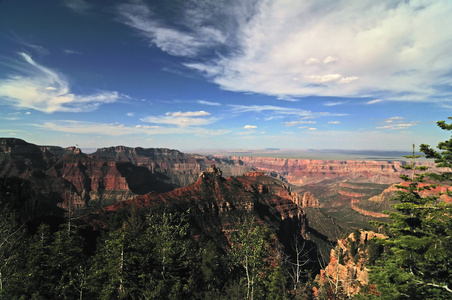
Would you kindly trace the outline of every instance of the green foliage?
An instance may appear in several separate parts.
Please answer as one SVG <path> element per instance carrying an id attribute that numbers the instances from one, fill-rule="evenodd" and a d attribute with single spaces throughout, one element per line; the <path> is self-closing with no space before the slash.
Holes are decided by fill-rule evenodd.
<path id="1" fill-rule="evenodd" d="M 380 299 L 452 299 L 452 240 L 452 204 L 437 201 L 437 196 L 424 197 L 420 195 L 422 191 L 431 189 L 432 185 L 424 184 L 426 177 L 450 184 L 450 174 L 447 170 L 439 174 L 421 174 L 414 172 L 417 170 L 424 171 L 426 170 L 415 165 L 414 159 L 420 157 L 414 155 L 413 149 L 413 161 L 407 169 L 413 170 L 411 177 L 407 176 L 401 176 L 409 184 L 397 186 L 401 189 L 394 198 L 400 203 L 393 205 L 395 212 L 389 213 L 393 223 L 384 224 L 389 239 L 374 242 L 369 240 L 368 251 L 370 265 L 374 264 L 369 275 L 372 282 L 376 283 Z M 427 145 L 421 145 L 421 150 L 427 158 L 433 158 L 439 167 L 452 167 L 452 139 L 438 144 L 438 148 L 441 152 L 432 149 Z M 438 126 L 446 130 L 452 130 L 452 126 L 440 121 Z M 367 295 L 367 298 L 378 297 L 374 295 Z M 378 254 L 383 251 L 382 256 Z"/>
<path id="2" fill-rule="evenodd" d="M 246 217 L 243 221 L 239 222 L 238 229 L 230 234 L 231 249 L 229 255 L 232 266 L 239 268 L 245 281 L 246 299 L 263 298 L 266 294 L 270 293 L 275 300 L 284 294 L 284 288 L 280 288 L 285 285 L 282 268 L 271 266 L 271 246 L 275 238 L 271 236 L 268 228 L 263 224 L 259 224 L 254 218 Z"/>
<path id="3" fill-rule="evenodd" d="M 353 236 L 355 241 L 356 241 L 357 244 L 359 244 L 361 235 L 361 233 L 359 229 L 355 229 L 353 232 Z"/>
<path id="4" fill-rule="evenodd" d="M 14 280 L 16 270 L 22 247 L 22 242 L 25 236 L 24 228 L 18 224 L 16 214 L 7 206 L 0 202 L 0 294 L 1 296 L 5 289 L 12 288 L 10 282 Z"/>
<path id="5" fill-rule="evenodd" d="M 18 299 L 22 298 L 31 299 L 77 299 L 83 291 L 85 282 L 83 278 L 85 270 L 85 264 L 86 260 L 81 246 L 83 243 L 78 235 L 70 235 L 66 229 L 51 233 L 48 225 L 42 224 L 38 229 L 35 235 L 30 238 L 23 238 L 20 242 L 28 247 L 19 248 L 20 258 L 17 258 L 16 264 L 15 275 L 11 280 L 11 284 L 3 291 L 3 295 L 10 299 Z"/>
<path id="6" fill-rule="evenodd" d="M 350 256 L 353 258 L 357 255 L 358 251 L 358 246 L 356 241 L 351 241 L 351 240 L 349 241 L 350 247 Z"/>
<path id="7" fill-rule="evenodd" d="M 27 233 L 24 225 L 20 225 L 15 214 L 0 204 L 0 292 L 0 299 L 246 299 L 303 299 L 311 290 L 310 285 L 304 285 L 300 275 L 295 292 L 288 283 L 288 264 L 276 238 L 264 224 L 249 215 L 238 222 L 235 216 L 229 216 L 232 224 L 239 224 L 223 236 L 216 234 L 213 238 L 206 236 L 198 240 L 194 238 L 193 232 L 199 232 L 198 212 L 194 213 L 175 208 L 147 211 L 132 208 L 111 217 L 105 228 L 99 229 L 96 241 L 88 246 L 82 235 L 88 232 L 73 220 L 71 224 L 63 224 L 58 228 L 43 224 Z M 300 246 L 298 259 L 304 256 L 304 250 Z"/>
<path id="8" fill-rule="evenodd" d="M 367 255 L 367 262 L 370 266 L 374 265 L 376 261 L 380 258 L 383 251 L 384 247 L 381 242 L 383 242 L 379 239 L 373 238 L 368 241 L 366 245 Z"/>

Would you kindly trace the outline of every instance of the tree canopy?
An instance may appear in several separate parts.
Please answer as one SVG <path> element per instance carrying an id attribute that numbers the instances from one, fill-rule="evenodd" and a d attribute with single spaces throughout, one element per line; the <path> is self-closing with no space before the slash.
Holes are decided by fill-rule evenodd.
<path id="1" fill-rule="evenodd" d="M 452 149 L 452 136 L 450 140 L 439 143 L 436 150 L 425 144 L 420 145 L 420 149 L 427 159 L 434 159 L 438 172 L 430 172 L 424 167 L 419 165 L 415 160 L 421 157 L 413 152 L 411 156 L 406 157 L 412 159 L 404 168 L 411 171 L 411 176 L 405 174 L 400 177 L 406 182 L 398 186 L 399 190 L 394 198 L 397 203 L 393 205 L 394 211 L 389 213 L 392 222 L 379 224 L 384 232 L 388 235 L 388 239 L 377 241 L 383 251 L 372 267 L 369 275 L 372 284 L 376 284 L 378 291 L 377 295 L 365 295 L 366 298 L 391 299 L 452 299 L 452 203 L 439 200 L 440 194 L 434 193 L 439 183 L 447 188 L 451 185 Z M 438 121 L 438 125 L 441 129 L 451 131 L 452 124 L 448 124 L 444 121 Z M 446 195 L 452 195 L 447 190 Z"/>

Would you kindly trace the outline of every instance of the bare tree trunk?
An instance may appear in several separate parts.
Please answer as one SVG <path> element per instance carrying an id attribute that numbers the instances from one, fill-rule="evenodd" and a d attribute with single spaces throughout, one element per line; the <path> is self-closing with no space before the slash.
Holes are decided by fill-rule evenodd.
<path id="1" fill-rule="evenodd" d="M 342 248 L 338 247 L 337 256 L 337 263 L 336 274 L 335 291 L 335 298 L 337 298 L 338 293 L 339 277 L 339 267 L 340 253 L 341 249 Z"/>
<path id="2" fill-rule="evenodd" d="M 124 233 L 123 231 L 122 236 L 123 238 L 121 244 L 121 252 L 120 265 L 119 270 L 120 268 L 120 274 L 119 279 L 120 283 L 119 290 L 119 294 L 122 294 L 124 289 L 123 284 L 123 277 L 124 259 Z"/>
<path id="3" fill-rule="evenodd" d="M 250 299 L 250 280 L 249 271 L 248 260 L 248 256 L 246 253 L 245 258 L 245 267 L 247 279 L 247 299 Z"/>

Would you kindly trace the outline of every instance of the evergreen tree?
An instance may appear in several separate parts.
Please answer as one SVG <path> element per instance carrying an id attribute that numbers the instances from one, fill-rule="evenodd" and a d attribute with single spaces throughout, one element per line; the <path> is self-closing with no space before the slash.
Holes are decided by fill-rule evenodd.
<path id="1" fill-rule="evenodd" d="M 77 234 L 69 235 L 66 228 L 60 230 L 52 234 L 48 225 L 42 224 L 38 228 L 37 232 L 30 238 L 21 240 L 22 246 L 16 250 L 19 256 L 16 261 L 17 266 L 14 271 L 14 275 L 10 281 L 11 284 L 4 290 L 3 295 L 9 299 L 81 299 L 87 282 L 83 280 L 86 259 L 83 253 L 83 241 Z"/>
<path id="2" fill-rule="evenodd" d="M 414 152 L 410 157 L 413 161 L 405 167 L 412 172 L 411 176 L 406 175 L 401 176 L 407 183 L 397 186 L 401 189 L 393 199 L 400 203 L 393 205 L 395 211 L 389 213 L 393 223 L 382 224 L 389 238 L 377 242 L 383 250 L 382 256 L 375 261 L 375 266 L 371 268 L 370 279 L 377 285 L 378 295 L 367 295 L 368 298 L 389 299 L 452 299 L 452 204 L 439 201 L 437 196 L 422 196 L 422 191 L 433 189 L 436 185 L 425 183 L 428 177 L 440 181 L 450 186 L 451 174 L 447 169 L 439 174 L 435 173 L 422 173 L 427 168 L 418 166 L 414 160 L 419 158 Z M 423 144 L 420 148 L 427 158 L 434 158 L 438 168 L 450 168 L 452 164 L 452 138 L 438 144 L 439 152 Z M 440 121 L 437 126 L 446 130 L 452 130 L 452 126 Z"/>
<path id="3" fill-rule="evenodd" d="M 0 202 L 0 295 L 7 289 L 10 282 L 14 277 L 19 267 L 19 262 L 22 258 L 20 255 L 23 244 L 24 246 L 25 236 L 24 226 L 19 224 L 17 215 L 6 205 Z"/>
<path id="4" fill-rule="evenodd" d="M 122 298 L 124 299 L 143 298 L 143 287 L 144 273 L 149 272 L 150 267 L 149 260 L 149 254 L 152 250 L 145 233 L 145 224 L 133 208 L 131 212 L 119 228 L 106 233 L 105 237 L 101 239 L 96 253 L 91 259 L 92 262 L 88 277 L 90 282 L 89 291 L 90 297 L 102 299 Z"/>
<path id="5" fill-rule="evenodd" d="M 146 297 L 153 299 L 183 299 L 189 297 L 194 288 L 194 273 L 198 270 L 192 267 L 193 260 L 196 260 L 194 251 L 195 247 L 191 241 L 188 234 L 188 212 L 183 214 L 166 212 L 166 210 L 161 214 L 150 214 L 147 221 L 148 225 L 147 233 L 153 248 L 152 254 L 153 268 L 146 287 Z"/>
<path id="6" fill-rule="evenodd" d="M 202 274 L 202 278 L 203 288 L 210 297 L 219 298 L 220 292 L 224 284 L 225 276 L 225 263 L 224 258 L 219 247 L 211 240 L 209 240 L 206 245 L 201 251 L 201 264 L 200 269 Z"/>

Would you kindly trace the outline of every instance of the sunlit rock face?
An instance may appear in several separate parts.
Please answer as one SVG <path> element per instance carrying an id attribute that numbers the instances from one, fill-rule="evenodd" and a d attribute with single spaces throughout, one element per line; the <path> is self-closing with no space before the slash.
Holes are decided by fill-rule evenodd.
<path id="1" fill-rule="evenodd" d="M 121 201 L 85 216 L 86 222 L 95 226 L 102 226 L 99 220 L 105 220 L 111 215 L 131 208 L 149 210 L 153 208 L 163 207 L 169 211 L 190 209 L 190 215 L 195 216 L 195 221 L 198 225 L 199 231 L 192 233 L 202 239 L 205 235 L 225 236 L 223 242 L 227 243 L 227 236 L 230 231 L 235 229 L 237 220 L 242 216 L 250 214 L 256 217 L 256 222 L 266 224 L 275 234 L 280 242 L 288 246 L 295 235 L 309 240 L 309 230 L 303 209 L 294 201 L 287 184 L 267 176 L 262 172 L 250 172 L 242 176 L 223 178 L 221 169 L 213 164 L 207 170 L 200 173 L 196 182 L 186 187 L 178 188 L 166 193 L 157 193 L 153 192 L 125 201 Z"/>
<path id="2" fill-rule="evenodd" d="M 177 150 L 165 149 L 156 149 L 132 148 L 120 146 L 99 149 L 91 154 L 85 154 L 77 147 L 64 148 L 53 146 L 38 146 L 19 139 L 9 138 L 0 138 L 0 178 L 18 178 L 30 187 L 34 196 L 26 199 L 17 191 L 3 191 L 4 197 L 8 193 L 10 201 L 14 202 L 12 195 L 16 195 L 17 201 L 21 202 L 28 201 L 33 210 L 28 210 L 29 217 L 33 218 L 40 215 L 62 215 L 68 207 L 81 210 L 92 210 L 142 195 L 152 191 L 157 192 L 167 192 L 179 187 L 190 185 L 198 179 L 199 173 L 206 170 L 213 164 L 221 165 L 224 176 L 241 175 L 253 169 L 249 167 L 229 160 L 193 154 L 185 154 Z"/>
<path id="3" fill-rule="evenodd" d="M 398 161 L 353 161 L 331 160 L 288 159 L 264 157 L 241 157 L 235 156 L 228 158 L 234 161 L 240 161 L 247 165 L 263 171 L 276 173 L 289 183 L 296 185 L 309 184 L 315 183 L 329 179 L 345 178 L 383 184 L 389 184 L 399 182 L 399 177 L 403 170 L 401 167 L 403 163 Z"/>
<path id="4" fill-rule="evenodd" d="M 368 250 L 366 247 L 367 242 L 373 238 L 385 239 L 387 237 L 382 234 L 376 233 L 372 231 L 359 231 L 358 234 L 351 233 L 346 239 L 338 239 L 336 247 L 331 250 L 329 263 L 319 274 L 316 279 L 321 288 L 330 289 L 334 290 L 347 297 L 351 297 L 359 292 L 361 288 L 369 283 L 368 278 L 368 271 L 367 262 Z M 315 293 L 320 292 L 316 288 Z M 354 246 L 356 250 L 351 250 Z"/>

